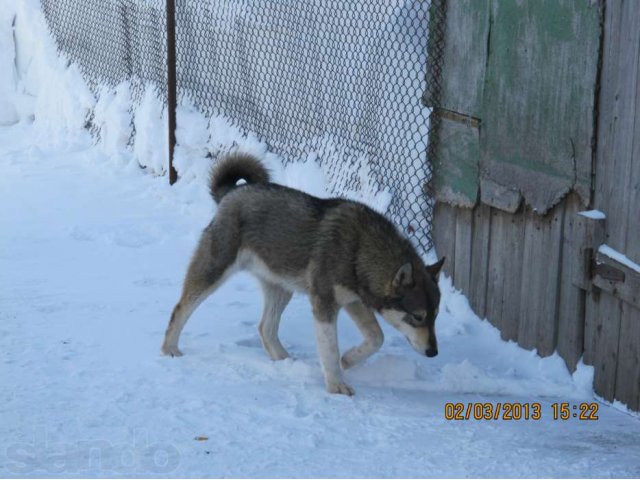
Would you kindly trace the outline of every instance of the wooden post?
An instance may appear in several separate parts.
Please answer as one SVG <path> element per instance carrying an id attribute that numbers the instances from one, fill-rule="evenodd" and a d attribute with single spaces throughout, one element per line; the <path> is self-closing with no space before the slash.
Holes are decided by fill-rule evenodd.
<path id="1" fill-rule="evenodd" d="M 167 98 L 168 120 L 169 176 L 169 182 L 172 186 L 177 180 L 177 173 L 173 165 L 174 150 L 176 142 L 176 118 L 177 98 L 176 75 L 176 53 L 175 30 L 175 0 L 166 0 L 167 47 Z"/>

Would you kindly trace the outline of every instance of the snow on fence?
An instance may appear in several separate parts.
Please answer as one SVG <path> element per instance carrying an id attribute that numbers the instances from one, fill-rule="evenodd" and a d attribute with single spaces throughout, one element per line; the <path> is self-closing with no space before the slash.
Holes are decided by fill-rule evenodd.
<path id="1" fill-rule="evenodd" d="M 425 252 L 431 247 L 432 206 L 425 189 L 430 178 L 437 117 L 431 118 L 431 110 L 438 105 L 438 77 L 445 9 L 443 1 L 402 0 L 368 1 L 317 0 L 304 2 L 229 0 L 176 0 L 175 5 L 175 43 L 178 104 L 193 107 L 208 118 L 212 129 L 221 118 L 248 133 L 254 134 L 286 163 L 311 158 L 320 164 L 334 195 L 357 192 L 364 198 L 383 194 L 382 210 Z M 42 0 L 45 17 L 61 53 L 78 66 L 96 96 L 108 88 L 115 89 L 126 81 L 133 119 L 137 106 L 148 102 L 150 94 L 161 101 L 166 113 L 167 83 L 167 18 L 164 0 Z M 100 128 L 88 119 L 96 135 L 101 135 Z M 136 133 L 133 128 L 130 143 L 134 145 Z M 215 149 L 208 149 L 208 157 L 215 157 Z M 163 161 L 160 174 L 168 168 Z"/>

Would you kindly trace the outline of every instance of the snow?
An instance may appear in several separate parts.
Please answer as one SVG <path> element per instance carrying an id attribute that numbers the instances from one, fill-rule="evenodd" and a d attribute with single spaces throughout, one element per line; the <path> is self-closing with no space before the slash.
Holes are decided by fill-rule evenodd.
<path id="1" fill-rule="evenodd" d="M 598 220 L 606 218 L 606 214 L 604 212 L 597 210 L 590 210 L 586 211 L 582 211 L 577 213 L 587 218 Z"/>
<path id="2" fill-rule="evenodd" d="M 18 113 L 13 101 L 9 100 L 15 98 L 16 90 L 15 52 L 13 34 L 13 29 L 14 15 L 7 10 L 2 9 L 0 12 L 0 64 L 4 67 L 0 71 L 0 125 L 10 125 L 15 123 L 19 120 Z"/>
<path id="3" fill-rule="evenodd" d="M 607 245 L 603 243 L 598 249 L 599 252 L 635 271 L 636 272 L 640 273 L 640 265 L 634 262 L 628 257 Z"/>
<path id="4" fill-rule="evenodd" d="M 184 100 L 178 116 L 176 160 L 181 180 L 171 188 L 167 185 L 164 112 L 149 89 L 132 114 L 137 134 L 131 145 L 127 85 L 104 90 L 94 99 L 74 67 L 55 56 L 51 42 L 33 34 L 43 28 L 37 1 L 23 0 L 0 14 L 0 39 L 5 38 L 14 13 L 18 58 L 14 83 L 1 76 L 0 105 L 12 105 L 10 125 L 0 126 L 0 343 L 0 476 L 10 476 L 333 477 L 604 476 L 640 476 L 640 418 L 600 402 L 598 421 L 553 421 L 552 402 L 593 402 L 593 368 L 581 364 L 572 376 L 557 353 L 545 359 L 501 339 L 497 329 L 474 315 L 466 299 L 444 275 L 439 282 L 443 295 L 437 326 L 440 355 L 432 360 L 415 354 L 402 335 L 384 324 L 385 346 L 367 362 L 346 372 L 346 380 L 357 390 L 354 398 L 326 394 L 316 351 L 311 310 L 306 296 L 296 296 L 284 313 L 280 338 L 294 358 L 272 363 L 260 346 L 257 328 L 261 307 L 261 291 L 250 275 L 237 274 L 198 309 L 186 327 L 181 342 L 184 358 L 161 357 L 159 348 L 191 254 L 201 231 L 216 212 L 205 183 L 210 156 L 235 146 L 261 157 L 281 183 L 327 197 L 330 177 L 313 156 L 284 167 L 265 145 L 219 116 L 205 120 Z M 443 418 L 446 402 L 541 403 L 541 421 L 451 421 Z M 355 326 L 341 313 L 338 329 L 342 350 L 361 341 Z M 352 194 L 383 210 L 388 199 L 371 186 Z M 83 127 L 89 111 L 94 109 L 101 139 L 96 143 Z M 357 170 L 364 182 L 368 172 Z"/>
<path id="5" fill-rule="evenodd" d="M 0 277 L 2 372 L 0 475 L 53 476 L 82 475 L 199 476 L 635 476 L 640 475 L 640 420 L 601 404 L 598 422 L 552 421 L 550 403 L 592 401 L 592 368 L 581 365 L 572 377 L 557 355 L 543 359 L 501 339 L 497 330 L 473 314 L 465 298 L 442 277 L 443 302 L 437 325 L 441 352 L 434 360 L 416 355 L 400 334 L 385 326 L 386 342 L 379 354 L 345 374 L 357 393 L 352 399 L 325 393 L 313 335 L 312 315 L 306 297 L 296 296 L 284 314 L 281 337 L 294 358 L 272 363 L 261 349 L 257 331 L 261 299 L 257 283 L 243 273 L 234 277 L 195 312 L 182 337 L 183 358 L 161 357 L 159 348 L 170 311 L 179 294 L 183 273 L 201 229 L 208 223 L 214 209 L 203 182 L 181 182 L 169 188 L 165 177 L 154 177 L 137 168 L 123 169 L 98 146 L 88 142 L 44 149 L 33 141 L 33 125 L 23 124 L 0 129 L 1 252 Z M 541 402 L 544 415 L 542 421 L 448 421 L 443 418 L 445 402 Z M 359 341 L 358 333 L 345 316 L 340 317 L 340 339 L 343 349 Z M 306 173 L 317 174 L 312 165 Z"/>

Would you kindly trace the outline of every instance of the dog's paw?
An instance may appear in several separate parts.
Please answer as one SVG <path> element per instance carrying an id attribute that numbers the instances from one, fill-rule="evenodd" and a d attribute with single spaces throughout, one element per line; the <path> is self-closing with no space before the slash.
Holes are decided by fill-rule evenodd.
<path id="1" fill-rule="evenodd" d="M 355 394 L 355 390 L 347 384 L 343 382 L 338 382 L 327 385 L 327 392 L 334 394 L 341 394 L 349 396 L 353 396 Z"/>
<path id="2" fill-rule="evenodd" d="M 165 355 L 173 357 L 179 357 L 183 355 L 183 354 L 176 345 L 171 346 L 169 345 L 163 345 L 161 349 L 162 353 Z"/>
<path id="3" fill-rule="evenodd" d="M 280 361 L 286 359 L 290 357 L 288 353 L 285 351 L 280 351 L 276 352 L 268 352 L 271 359 L 271 360 L 276 361 Z"/>

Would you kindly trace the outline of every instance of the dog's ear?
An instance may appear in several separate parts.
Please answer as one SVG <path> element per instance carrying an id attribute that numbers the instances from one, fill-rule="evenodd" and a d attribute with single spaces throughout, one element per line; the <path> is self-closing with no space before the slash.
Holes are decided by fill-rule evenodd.
<path id="1" fill-rule="evenodd" d="M 426 266 L 426 269 L 429 274 L 436 280 L 438 280 L 439 274 L 445 261 L 446 257 L 442 257 L 439 261 L 432 265 L 430 265 Z"/>
<path id="2" fill-rule="evenodd" d="M 407 287 L 413 285 L 413 271 L 411 263 L 406 263 L 400 267 L 395 276 L 392 282 L 392 286 L 395 291 L 401 290 L 403 287 Z"/>

